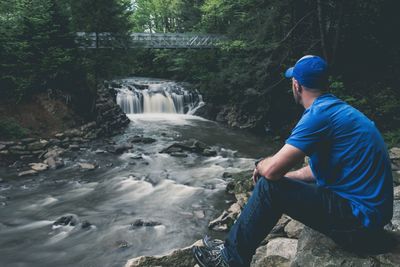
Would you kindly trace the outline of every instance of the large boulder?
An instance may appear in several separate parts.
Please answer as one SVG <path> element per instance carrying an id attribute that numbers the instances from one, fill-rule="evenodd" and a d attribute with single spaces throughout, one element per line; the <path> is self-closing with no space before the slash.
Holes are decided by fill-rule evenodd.
<path id="1" fill-rule="evenodd" d="M 181 249 L 177 249 L 166 255 L 160 256 L 143 256 L 131 259 L 126 263 L 125 267 L 153 267 L 157 266 L 170 267 L 191 267 L 196 265 L 195 259 L 193 258 L 192 251 L 192 246 L 201 246 L 203 241 L 198 241 L 191 246 Z"/>

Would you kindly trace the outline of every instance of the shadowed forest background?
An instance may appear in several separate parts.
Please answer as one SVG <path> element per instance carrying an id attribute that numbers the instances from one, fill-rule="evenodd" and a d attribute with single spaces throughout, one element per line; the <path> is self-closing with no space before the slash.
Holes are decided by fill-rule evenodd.
<path id="1" fill-rule="evenodd" d="M 179 0 L 65 0 L 2 0 L 0 4 L 0 106 L 7 107 L 27 106 L 39 96 L 44 95 L 65 102 L 79 115 L 77 120 L 85 121 L 91 117 L 97 88 L 104 80 L 118 77 L 139 76 L 164 78 L 187 82 L 202 93 L 208 105 L 207 117 L 213 120 L 222 109 L 229 108 L 238 118 L 252 121 L 250 129 L 260 132 L 266 130 L 277 135 L 285 135 L 301 114 L 301 109 L 295 106 L 290 91 L 290 82 L 283 78 L 283 71 L 304 54 L 315 54 L 324 57 L 330 65 L 330 90 L 339 97 L 358 108 L 373 120 L 384 134 L 387 142 L 392 145 L 400 143 L 400 47 L 397 41 L 400 19 L 398 13 L 400 2 L 395 0 L 348 1 L 340 0 Z M 127 49 L 81 49 L 75 41 L 76 32 L 110 33 L 117 39 L 128 42 L 130 32 L 212 33 L 224 35 L 229 39 L 220 43 L 218 48 L 206 50 L 154 50 L 141 48 Z M 24 125 L 24 121 L 14 116 L 13 109 L 3 108 L 0 112 L 0 137 L 12 139 L 36 133 Z"/>

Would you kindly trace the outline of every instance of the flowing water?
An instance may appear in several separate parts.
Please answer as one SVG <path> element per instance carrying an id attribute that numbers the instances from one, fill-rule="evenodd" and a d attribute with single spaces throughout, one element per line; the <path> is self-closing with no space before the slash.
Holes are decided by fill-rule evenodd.
<path id="1" fill-rule="evenodd" d="M 231 130 L 209 121 L 188 114 L 137 112 L 128 116 L 132 121 L 124 133 L 111 139 L 95 141 L 79 151 L 69 152 L 63 156 L 66 166 L 62 169 L 43 172 L 37 176 L 29 178 L 17 178 L 15 169 L 0 169 L 0 176 L 3 180 L 0 184 L 0 266 L 123 266 L 128 259 L 142 255 L 155 255 L 165 253 L 173 249 L 190 245 L 208 232 L 207 228 L 208 222 L 218 216 L 232 198 L 225 193 L 226 182 L 223 178 L 223 172 L 233 172 L 252 168 L 255 158 L 273 153 L 273 141 L 260 138 L 247 133 Z M 218 151 L 218 156 L 206 157 L 190 153 L 186 158 L 170 156 L 159 152 L 174 142 L 186 140 L 192 138 L 200 140 Z M 99 153 L 112 143 L 120 144 L 125 143 L 135 135 L 154 138 L 156 142 L 149 144 L 134 144 L 132 149 L 120 155 L 108 153 Z M 77 222 L 66 226 L 53 226 L 54 221 L 64 215 L 73 215 Z M 83 171 L 77 164 L 81 162 L 95 163 L 98 167 L 92 171 Z M 183 109 L 191 110 L 195 108 L 190 101 L 182 102 L 182 109 L 175 107 L 176 113 Z M 132 226 L 138 219 L 147 222 L 156 222 L 151 226 Z"/>

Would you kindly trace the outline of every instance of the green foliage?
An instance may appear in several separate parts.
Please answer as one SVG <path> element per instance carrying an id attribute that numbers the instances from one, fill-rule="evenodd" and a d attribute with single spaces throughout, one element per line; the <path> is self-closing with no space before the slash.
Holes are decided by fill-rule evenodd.
<path id="1" fill-rule="evenodd" d="M 400 129 L 396 129 L 396 130 L 387 131 L 387 132 L 383 134 L 384 139 L 388 147 L 396 147 L 400 146 Z"/>
<path id="2" fill-rule="evenodd" d="M 9 139 L 9 138 L 13 139 L 22 138 L 28 135 L 29 134 L 29 130 L 20 126 L 20 124 L 13 119 L 0 119 L 0 137 L 3 138 Z"/>

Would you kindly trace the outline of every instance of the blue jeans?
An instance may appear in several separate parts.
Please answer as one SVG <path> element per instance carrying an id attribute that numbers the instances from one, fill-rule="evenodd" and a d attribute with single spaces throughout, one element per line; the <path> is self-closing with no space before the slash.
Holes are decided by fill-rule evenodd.
<path id="1" fill-rule="evenodd" d="M 235 224 L 233 225 L 225 242 L 225 248 L 222 253 L 230 266 L 249 266 L 253 255 L 260 243 L 269 233 L 282 215 L 284 213 L 316 230 L 335 238 L 335 241 L 345 243 L 350 238 L 355 238 L 348 233 L 359 233 L 363 236 L 365 236 L 360 220 L 353 215 L 349 201 L 339 196 L 326 188 L 318 187 L 317 185 L 291 179 L 285 177 L 277 181 L 271 181 L 261 177 L 258 181 L 249 200 Z"/>

